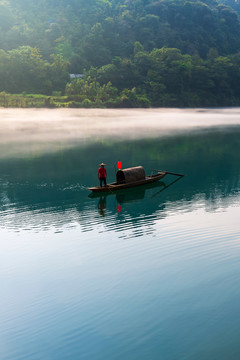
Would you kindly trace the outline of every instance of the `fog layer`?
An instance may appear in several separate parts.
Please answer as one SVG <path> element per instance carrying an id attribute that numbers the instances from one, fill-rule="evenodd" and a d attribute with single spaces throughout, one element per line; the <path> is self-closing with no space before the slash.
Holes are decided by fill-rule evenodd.
<path id="1" fill-rule="evenodd" d="M 60 147 L 65 147 L 73 146 L 82 142 L 100 141 L 104 139 L 133 139 L 165 136 L 180 133 L 212 127 L 220 128 L 224 126 L 240 125 L 240 108 L 228 108 L 224 109 L 109 109 L 22 109 L 0 109 L 0 148 L 1 152 L 0 157 L 4 157 L 8 155 L 14 156 L 18 156 L 27 151 L 38 152 L 54 151 Z"/>

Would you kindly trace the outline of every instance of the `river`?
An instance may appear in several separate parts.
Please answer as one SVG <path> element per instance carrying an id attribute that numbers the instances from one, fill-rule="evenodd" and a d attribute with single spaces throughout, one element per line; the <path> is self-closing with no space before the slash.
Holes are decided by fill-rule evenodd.
<path id="1" fill-rule="evenodd" d="M 101 360 L 105 359 L 118 360 L 177 360 L 239 359 L 240 320 L 238 316 L 240 267 L 240 108 L 220 109 L 158 109 L 110 110 L 68 109 L 50 110 L 0 109 L 0 226 L 1 230 L 0 255 L 0 359 L 7 360 Z M 185 174 L 182 178 L 170 175 L 153 185 L 96 197 L 89 196 L 88 187 L 98 184 L 97 173 L 98 166 L 103 160 L 107 165 L 108 181 L 114 181 L 116 163 L 119 159 L 127 167 L 142 165 L 148 174 L 155 168 Z"/>

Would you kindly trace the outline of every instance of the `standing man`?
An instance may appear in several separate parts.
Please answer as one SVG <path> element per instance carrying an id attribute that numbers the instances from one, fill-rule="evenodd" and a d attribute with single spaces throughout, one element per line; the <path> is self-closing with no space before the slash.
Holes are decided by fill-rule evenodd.
<path id="1" fill-rule="evenodd" d="M 100 167 L 98 170 L 98 177 L 100 181 L 100 187 L 102 187 L 102 183 L 104 183 L 105 188 L 107 186 L 106 181 L 107 174 L 105 166 L 107 165 L 103 163 L 102 164 L 101 162 Z"/>

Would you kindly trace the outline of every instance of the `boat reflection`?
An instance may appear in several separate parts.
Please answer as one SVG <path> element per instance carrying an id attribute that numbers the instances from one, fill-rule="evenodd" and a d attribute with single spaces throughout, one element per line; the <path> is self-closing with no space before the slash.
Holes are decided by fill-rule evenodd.
<path id="1" fill-rule="evenodd" d="M 159 181 L 154 183 L 132 188 L 111 192 L 101 193 L 92 193 L 87 197 L 94 199 L 98 199 L 97 207 L 98 209 L 98 214 L 101 216 L 107 216 L 107 197 L 115 197 L 114 201 L 115 201 L 117 213 L 121 213 L 124 208 L 123 205 L 130 203 L 138 203 L 144 200 L 147 193 L 149 192 L 149 200 L 155 197 L 162 192 L 183 178 L 179 176 L 168 184 L 162 181 Z"/>
<path id="2" fill-rule="evenodd" d="M 136 188 L 121 190 L 114 193 L 113 192 L 109 193 L 110 192 L 106 192 L 105 195 L 101 194 L 102 193 L 96 195 L 94 194 L 90 194 L 89 197 L 92 198 L 99 198 L 97 206 L 98 206 L 98 212 L 100 216 L 106 216 L 107 201 L 107 197 L 111 195 L 115 197 L 116 204 L 116 210 L 119 214 L 122 210 L 122 206 L 124 203 L 135 202 L 139 200 L 143 200 L 145 198 L 145 194 L 147 190 L 147 189 L 151 188 L 162 187 L 166 184 L 161 183 L 157 184 L 157 186 L 155 182 L 154 186 L 148 187 L 150 186 L 143 186 Z"/>
<path id="3" fill-rule="evenodd" d="M 184 177 L 180 176 L 174 180 L 167 184 L 165 182 L 161 181 L 154 183 L 137 187 L 111 192 L 101 193 L 91 193 L 88 197 L 92 199 L 98 198 L 98 206 L 99 214 L 105 216 L 106 214 L 106 205 L 108 196 L 116 196 L 116 203 L 121 204 L 132 202 L 136 202 L 138 200 L 144 200 L 147 190 L 152 190 L 152 197 L 156 196 L 160 193 L 168 188 Z M 160 190 L 153 192 L 154 188 L 156 190 L 160 188 Z"/>
<path id="4" fill-rule="evenodd" d="M 155 183 L 154 183 L 139 187 L 140 188 L 129 189 L 129 191 L 118 192 L 116 195 L 116 198 L 117 202 L 121 204 L 126 203 L 133 201 L 145 199 L 144 198 L 146 194 L 146 191 L 152 189 L 150 190 L 161 188 L 161 192 L 166 186 L 166 184 L 164 182 L 160 181 Z"/>
<path id="5" fill-rule="evenodd" d="M 161 187 L 162 189 L 161 191 L 168 186 L 163 182 L 158 182 L 150 184 L 141 186 L 128 189 L 125 189 L 113 192 L 99 193 L 91 193 L 88 197 L 92 199 L 99 199 L 97 204 L 98 212 L 100 216 L 106 216 L 107 201 L 107 197 L 111 197 L 114 196 L 117 205 L 116 209 L 119 214 L 122 210 L 122 204 L 131 202 L 135 202 L 139 200 L 143 200 L 145 197 L 146 191 L 150 189 L 155 189 Z"/>

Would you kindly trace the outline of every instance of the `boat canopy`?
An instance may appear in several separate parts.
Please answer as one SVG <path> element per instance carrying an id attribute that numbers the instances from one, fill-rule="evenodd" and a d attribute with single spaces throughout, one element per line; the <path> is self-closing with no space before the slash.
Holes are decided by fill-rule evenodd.
<path id="1" fill-rule="evenodd" d="M 117 184 L 128 183 L 135 182 L 140 180 L 144 180 L 145 178 L 146 177 L 144 168 L 141 166 L 137 166 L 139 167 L 135 167 L 119 170 L 116 174 L 116 178 Z"/>

